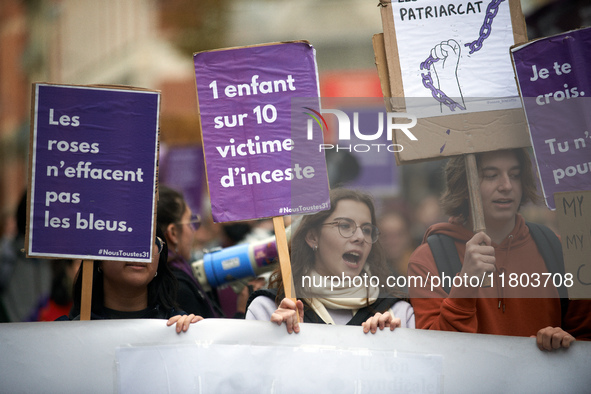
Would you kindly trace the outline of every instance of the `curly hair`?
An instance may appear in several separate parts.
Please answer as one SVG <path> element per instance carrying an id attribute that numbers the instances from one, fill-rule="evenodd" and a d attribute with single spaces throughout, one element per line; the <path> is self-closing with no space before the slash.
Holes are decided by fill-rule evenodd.
<path id="1" fill-rule="evenodd" d="M 446 183 L 446 189 L 441 198 L 441 207 L 446 214 L 453 217 L 459 217 L 465 220 L 469 217 L 470 213 L 469 195 L 466 171 L 465 160 L 463 156 L 457 156 L 448 160 L 444 168 Z M 504 151 L 514 152 L 518 161 L 521 171 L 522 195 L 520 207 L 528 202 L 538 203 L 539 199 L 537 192 L 535 178 L 530 157 L 526 148 L 517 148 Z M 491 152 L 475 153 L 477 166 L 479 169 L 483 155 Z"/>

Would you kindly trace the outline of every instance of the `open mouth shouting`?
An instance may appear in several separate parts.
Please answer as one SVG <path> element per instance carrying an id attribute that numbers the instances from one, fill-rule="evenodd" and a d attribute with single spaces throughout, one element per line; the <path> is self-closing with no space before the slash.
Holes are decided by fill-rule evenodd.
<path id="1" fill-rule="evenodd" d="M 346 264 L 352 268 L 358 268 L 360 264 L 362 256 L 362 253 L 358 251 L 351 251 L 344 253 L 342 257 Z"/>

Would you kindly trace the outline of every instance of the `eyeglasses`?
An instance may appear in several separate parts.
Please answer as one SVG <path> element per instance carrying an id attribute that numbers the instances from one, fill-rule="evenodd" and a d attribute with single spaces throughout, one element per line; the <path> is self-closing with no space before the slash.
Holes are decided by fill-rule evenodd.
<path id="1" fill-rule="evenodd" d="M 175 224 L 185 225 L 183 224 L 189 224 L 192 226 L 193 230 L 197 230 L 200 226 L 201 222 L 201 219 L 199 215 L 197 214 L 192 214 L 189 221 L 187 222 L 179 222 Z"/>
<path id="2" fill-rule="evenodd" d="M 361 228 L 364 238 L 367 243 L 374 243 L 378 241 L 379 235 L 379 229 L 375 225 L 367 223 L 359 226 L 351 219 L 346 218 L 342 218 L 332 222 L 325 223 L 322 225 L 336 225 L 341 236 L 345 238 L 349 238 L 353 236 L 357 230 L 357 228 Z"/>
<path id="3" fill-rule="evenodd" d="M 165 243 L 160 237 L 156 237 L 155 240 L 155 245 L 157 246 L 158 250 L 158 254 L 161 254 L 163 250 Z"/>

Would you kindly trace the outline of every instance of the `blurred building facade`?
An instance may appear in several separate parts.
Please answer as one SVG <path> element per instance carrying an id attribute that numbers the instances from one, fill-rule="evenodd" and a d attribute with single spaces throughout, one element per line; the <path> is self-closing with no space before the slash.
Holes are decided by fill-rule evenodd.
<path id="1" fill-rule="evenodd" d="M 0 235 L 14 231 L 14 225 L 10 219 L 27 184 L 28 148 L 32 82 L 42 82 L 64 84 L 84 84 L 127 85 L 152 89 L 171 88 L 185 80 L 192 89 L 194 76 L 190 58 L 184 59 L 177 49 L 164 39 L 160 25 L 160 2 L 149 0 L 106 0 L 102 1 L 82 0 L 1 0 L 0 5 L 0 200 L 1 214 Z M 196 112 L 193 90 L 193 100 L 187 100 L 187 93 L 181 94 L 181 99 L 165 106 L 163 98 L 162 108 L 173 108 L 177 111 Z"/>

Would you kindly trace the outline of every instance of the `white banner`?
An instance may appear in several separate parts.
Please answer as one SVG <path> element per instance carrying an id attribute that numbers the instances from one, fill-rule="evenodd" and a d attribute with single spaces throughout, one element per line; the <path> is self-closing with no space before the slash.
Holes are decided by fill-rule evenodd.
<path id="1" fill-rule="evenodd" d="M 540 352 L 532 338 L 456 333 L 408 329 L 385 330 L 372 335 L 363 333 L 361 327 L 302 324 L 300 333 L 289 335 L 284 328 L 268 322 L 221 319 L 207 319 L 192 326 L 187 333 L 178 335 L 161 320 L 121 320 L 32 323 L 5 323 L 0 326 L 0 392 L 87 393 L 125 392 L 160 393 L 234 393 L 254 392 L 259 393 L 337 392 L 342 393 L 383 392 L 492 392 L 518 393 L 527 392 L 587 392 L 591 386 L 591 343 L 578 341 L 571 348 L 550 352 Z"/>

